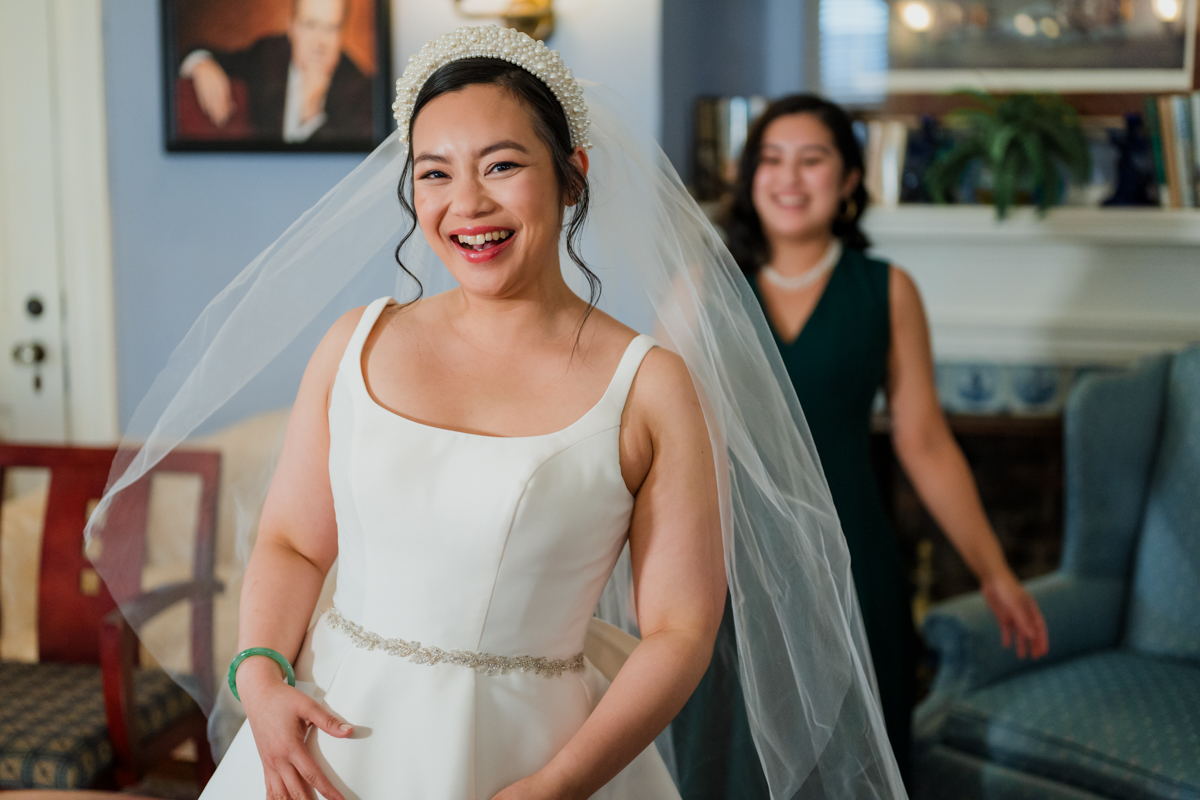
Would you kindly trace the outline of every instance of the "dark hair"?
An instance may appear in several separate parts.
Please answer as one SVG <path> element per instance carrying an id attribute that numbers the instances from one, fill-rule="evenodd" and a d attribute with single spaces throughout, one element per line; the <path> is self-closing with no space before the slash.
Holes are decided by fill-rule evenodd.
<path id="1" fill-rule="evenodd" d="M 586 175 L 572 159 L 574 152 L 569 124 L 562 105 L 545 83 L 519 66 L 497 58 L 477 57 L 452 62 L 440 68 L 425 82 L 417 96 L 409 123 L 409 150 L 398 187 L 399 202 L 412 219 L 412 224 L 396 248 L 395 257 L 401 268 L 418 283 L 418 300 L 423 290 L 418 279 L 405 267 L 400 258 L 400 250 L 415 231 L 418 224 L 412 199 L 405 194 L 405 182 L 411 183 L 413 167 L 412 136 L 413 123 L 420 112 L 430 101 L 444 94 L 460 91 L 471 85 L 496 85 L 508 91 L 530 112 L 535 132 L 550 151 L 561 199 L 575 201 L 565 227 L 567 232 L 566 249 L 570 258 L 582 272 L 589 285 L 589 299 L 583 322 L 598 302 L 601 292 L 600 281 L 578 254 L 578 240 L 588 213 L 590 193 Z"/>
<path id="2" fill-rule="evenodd" d="M 850 118 L 841 107 L 817 95 L 799 94 L 785 97 L 770 103 L 750 128 L 740 160 L 733 198 L 726 225 L 729 249 L 745 274 L 752 275 L 771 258 L 770 248 L 754 205 L 752 192 L 754 177 L 760 162 L 762 141 L 766 128 L 779 117 L 806 112 L 818 118 L 832 134 L 835 145 L 841 156 L 845 171 L 857 169 L 864 174 L 864 163 L 861 147 L 854 134 Z M 869 204 L 864 180 L 860 179 L 851 196 L 855 211 L 852 215 L 838 214 L 833 223 L 833 233 L 848 249 L 865 250 L 870 247 L 870 242 L 859 226 L 859 221 Z"/>

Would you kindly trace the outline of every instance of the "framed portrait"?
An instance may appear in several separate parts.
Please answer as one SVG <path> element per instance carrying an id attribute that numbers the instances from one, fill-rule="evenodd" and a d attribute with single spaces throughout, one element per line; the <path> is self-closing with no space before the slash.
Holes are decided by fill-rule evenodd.
<path id="1" fill-rule="evenodd" d="M 1192 86 L 1196 44 L 1196 0 L 894 0 L 889 3 L 887 90 L 892 93 L 929 93 L 968 87 L 999 91 L 1120 92 L 1189 91 Z"/>
<path id="2" fill-rule="evenodd" d="M 371 151 L 392 129 L 388 0 L 160 0 L 163 26 L 164 122 L 167 151 Z"/>

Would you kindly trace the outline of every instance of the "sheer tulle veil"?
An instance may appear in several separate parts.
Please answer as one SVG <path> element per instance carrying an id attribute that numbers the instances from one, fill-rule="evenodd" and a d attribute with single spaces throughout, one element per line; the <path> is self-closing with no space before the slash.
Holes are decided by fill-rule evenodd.
<path id="1" fill-rule="evenodd" d="M 650 333 L 685 359 L 704 405 L 716 457 L 728 581 L 735 615 L 742 684 L 754 737 L 773 798 L 897 798 L 905 795 L 885 731 L 844 540 L 809 430 L 759 305 L 718 234 L 695 203 L 654 139 L 620 98 L 602 86 L 586 85 L 584 94 L 590 119 L 591 207 L 579 250 L 604 285 L 600 308 L 642 332 Z M 247 416 L 266 382 L 300 379 L 279 366 L 300 348 L 311 348 L 324 328 L 341 313 L 391 291 L 403 299 L 416 290 L 391 257 L 408 223 L 395 196 L 407 147 L 395 133 L 240 273 L 203 311 L 137 409 L 88 535 L 98 568 L 123 608 L 141 591 L 121 570 L 142 551 L 121 496 L 173 449 L 186 448 L 206 429 Z M 144 643 L 211 715 L 210 730 L 219 743 L 241 719 L 227 688 L 217 692 L 232 652 L 215 653 L 216 686 L 197 686 L 178 656 L 140 628 Z M 428 294 L 454 285 L 418 230 L 401 251 L 402 261 L 423 283 Z M 631 611 L 618 571 L 601 606 L 618 617 Z M 256 520 L 244 514 L 237 533 L 242 557 L 247 553 Z M 267 485 L 259 480 L 238 503 L 252 509 Z M 562 258 L 564 273 L 577 288 L 582 282 L 569 258 Z"/>

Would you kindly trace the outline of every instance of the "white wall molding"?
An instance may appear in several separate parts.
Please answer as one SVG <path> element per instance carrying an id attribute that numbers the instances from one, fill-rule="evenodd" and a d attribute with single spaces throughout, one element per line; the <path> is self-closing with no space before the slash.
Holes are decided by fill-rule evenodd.
<path id="1" fill-rule="evenodd" d="M 1006 222 L 997 222 L 991 207 L 910 207 L 871 210 L 865 226 L 875 245 L 873 252 L 907 269 L 919 285 L 928 312 L 936 357 L 942 361 L 994 361 L 1002 363 L 1126 364 L 1148 353 L 1177 350 L 1200 340 L 1200 210 L 1059 208 L 1040 220 L 1028 209 L 1017 209 Z"/>
<path id="2" fill-rule="evenodd" d="M 70 440 L 76 443 L 110 444 L 118 438 L 117 379 L 111 233 L 108 186 L 105 99 L 101 0 L 54 0 L 53 41 L 55 65 L 57 130 L 59 167 L 64 335 L 70 384 L 67 411 Z"/>
<path id="3" fill-rule="evenodd" d="M 1120 318 L 1105 316 L 1050 317 L 1046 318 L 1015 313 L 1006 315 L 989 312 L 931 311 L 931 326 L 939 361 L 968 361 L 979 360 L 1014 364 L 1035 363 L 1084 365 L 1129 363 L 1148 353 L 1179 350 L 1190 343 L 1200 341 L 1200 320 L 1176 315 L 1147 316 Z"/>
<path id="4" fill-rule="evenodd" d="M 1156 246 L 1200 246 L 1200 209 L 1165 209 L 1142 207 L 1104 209 L 1077 207 L 1054 208 L 1040 219 L 1030 207 L 1013 208 L 1007 220 L 997 220 L 992 207 L 976 205 L 904 205 L 891 208 L 872 208 L 865 217 L 871 235 L 893 241 L 925 241 L 932 237 L 943 240 L 976 243 L 1013 243 L 1146 244 Z"/>

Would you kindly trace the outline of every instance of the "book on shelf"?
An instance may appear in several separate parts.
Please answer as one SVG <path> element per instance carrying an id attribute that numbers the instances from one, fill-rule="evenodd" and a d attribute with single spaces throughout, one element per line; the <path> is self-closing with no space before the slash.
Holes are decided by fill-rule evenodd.
<path id="1" fill-rule="evenodd" d="M 693 190 L 700 200 L 714 200 L 726 193 L 736 178 L 737 166 L 750 126 L 766 106 L 766 99 L 758 96 L 743 97 L 699 97 L 694 104 L 693 131 Z"/>
<path id="2" fill-rule="evenodd" d="M 1191 115 L 1191 104 L 1187 95 L 1173 95 L 1171 99 L 1173 120 L 1175 127 L 1175 143 L 1177 170 L 1179 175 L 1181 207 L 1193 208 L 1197 206 L 1196 187 L 1196 166 L 1194 140 L 1195 125 Z"/>
<path id="3" fill-rule="evenodd" d="M 1147 132 L 1150 136 L 1160 190 L 1160 205 L 1169 208 L 1200 208 L 1200 115 L 1200 91 L 1189 94 L 1179 94 L 1148 97 L 1145 104 Z"/>
<path id="4" fill-rule="evenodd" d="M 904 121 L 892 119 L 874 119 L 867 122 L 867 144 L 864 163 L 866 188 L 872 205 L 879 207 L 895 207 L 900 201 L 903 172 L 908 141 L 908 126 Z"/>
<path id="5" fill-rule="evenodd" d="M 1164 207 L 1177 208 L 1182 207 L 1179 164 L 1177 158 L 1176 129 L 1170 96 L 1159 96 L 1157 100 L 1159 121 L 1159 128 L 1167 190 Z"/>
<path id="6" fill-rule="evenodd" d="M 1155 97 L 1150 96 L 1144 99 L 1144 115 L 1147 134 L 1150 139 L 1155 171 L 1155 177 L 1159 193 L 1160 204 L 1167 205 L 1168 192 L 1167 177 L 1162 142 L 1158 103 Z"/>

